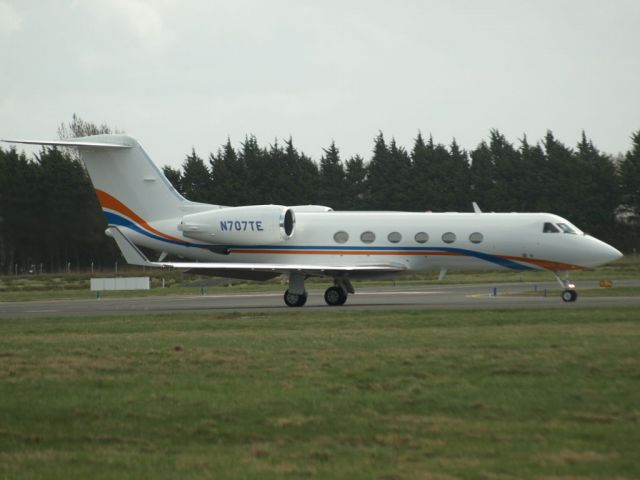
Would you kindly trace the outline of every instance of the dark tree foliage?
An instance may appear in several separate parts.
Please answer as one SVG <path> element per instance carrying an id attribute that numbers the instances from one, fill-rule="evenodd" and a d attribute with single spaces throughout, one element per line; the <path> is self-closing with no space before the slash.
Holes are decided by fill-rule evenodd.
<path id="1" fill-rule="evenodd" d="M 182 172 L 178 169 L 173 168 L 169 166 L 165 165 L 162 169 L 165 176 L 176 190 L 183 195 L 182 187 L 181 189 L 182 181 Z"/>
<path id="2" fill-rule="evenodd" d="M 640 129 L 632 135 L 632 146 L 631 150 L 627 152 L 620 166 L 620 190 L 622 202 L 628 211 L 636 216 L 640 216 Z"/>
<path id="3" fill-rule="evenodd" d="M 448 147 L 417 135 L 410 153 L 393 140 L 387 143 L 381 131 L 374 140 L 373 153 L 369 162 L 357 155 L 343 162 L 338 147 L 332 142 L 323 152 L 318 164 L 296 148 L 291 138 L 282 143 L 275 141 L 267 148 L 260 147 L 255 136 L 247 136 L 236 150 L 229 139 L 216 153 L 208 155 L 208 165 L 192 150 L 179 169 L 164 166 L 163 171 L 175 188 L 189 200 L 224 205 L 252 205 L 272 203 L 286 205 L 323 204 L 339 210 L 471 211 L 471 201 L 476 201 L 484 211 L 531 211 L 558 213 L 586 231 L 625 250 L 637 249 L 640 233 L 640 131 L 633 133 L 631 148 L 617 164 L 610 156 L 599 151 L 584 132 L 574 150 L 567 147 L 549 131 L 541 142 L 533 144 L 524 135 L 516 148 L 498 130 L 491 130 L 489 138 L 467 153 L 454 140 Z M 104 235 L 105 222 L 86 172 L 70 151 L 45 148 L 31 160 L 14 149 L 0 149 L 0 270 L 5 273 L 28 271 L 32 266 L 47 271 L 83 268 L 112 265 L 120 256 L 113 241 Z M 74 116 L 73 122 L 60 135 L 73 136 L 110 131 L 106 126 L 97 127 Z M 623 213 L 623 222 L 615 216 Z"/>
<path id="4" fill-rule="evenodd" d="M 414 210 L 439 211 L 467 209 L 470 204 L 469 177 L 469 165 L 467 154 L 453 141 L 449 150 L 441 144 L 434 144 L 432 136 L 426 144 L 420 132 L 415 140 L 411 154 L 412 170 L 410 186 L 410 193 L 411 201 Z"/>
<path id="5" fill-rule="evenodd" d="M 405 149 L 398 146 L 393 138 L 390 145 L 386 145 L 382 132 L 374 139 L 374 147 L 373 156 L 368 166 L 368 203 L 367 208 L 377 210 L 403 210 L 410 206 L 411 160 Z"/>
<path id="6" fill-rule="evenodd" d="M 530 145 L 525 134 L 520 141 L 519 153 L 524 176 L 527 180 L 522 182 L 520 194 L 521 196 L 522 211 L 538 212 L 539 211 L 554 211 L 549 201 L 552 191 L 552 187 L 547 179 L 552 173 L 549 168 L 547 158 L 543 149 L 539 142 L 535 145 Z"/>
<path id="7" fill-rule="evenodd" d="M 45 148 L 29 162 L 23 154 L 18 154 L 14 149 L 7 151 L 0 150 L 0 190 L 2 194 L 0 205 L 1 228 L 0 255 L 2 270 L 8 273 L 15 272 L 15 265 L 21 273 L 31 269 L 47 271 L 64 270 L 70 263 L 76 270 L 81 265 L 89 266 L 93 262 L 98 269 L 105 262 L 110 262 L 115 258 L 113 242 L 103 235 L 106 223 L 101 214 L 93 188 L 82 165 L 61 150 Z"/>
<path id="8" fill-rule="evenodd" d="M 317 165 L 308 157 L 303 153 L 299 153 L 293 145 L 293 141 L 290 137 L 285 146 L 285 157 L 284 184 L 281 188 L 288 193 L 289 202 L 282 203 L 291 205 L 300 204 L 304 205 L 318 203 L 318 193 L 319 173 Z"/>
<path id="9" fill-rule="evenodd" d="M 591 141 L 586 136 L 582 131 L 582 138 L 578 144 L 575 156 L 578 169 L 580 173 L 577 178 L 582 182 L 578 187 L 581 199 L 580 212 L 571 212 L 576 215 L 576 221 L 580 221 L 584 230 L 598 237 L 604 236 L 614 223 L 615 219 L 615 210 L 620 202 L 620 198 L 616 174 L 616 169 L 610 158 L 596 149 Z M 584 199 L 589 199 L 585 203 Z"/>
<path id="10" fill-rule="evenodd" d="M 196 153 L 192 147 L 192 153 L 186 157 L 182 167 L 183 171 L 180 180 L 180 190 L 185 197 L 192 201 L 199 202 L 207 202 L 211 196 L 212 186 L 210 172 L 202 159 Z"/>
<path id="11" fill-rule="evenodd" d="M 449 189 L 442 194 L 447 197 L 446 205 L 447 209 L 458 211 L 465 211 L 473 200 L 471 198 L 469 184 L 470 180 L 469 171 L 469 159 L 466 151 L 460 148 L 454 138 L 449 148 L 448 172 L 449 184 Z"/>
<path id="12" fill-rule="evenodd" d="M 210 202 L 221 205 L 236 206 L 245 204 L 244 180 L 246 177 L 246 167 L 232 146 L 229 139 L 227 143 L 218 151 L 216 155 L 211 154 L 209 157 L 212 183 L 212 193 L 209 200 Z"/>
<path id="13" fill-rule="evenodd" d="M 251 205 L 269 203 L 268 198 L 272 197 L 270 190 L 272 189 L 270 182 L 272 177 L 272 173 L 269 169 L 268 153 L 259 147 L 258 142 L 255 136 L 251 135 L 246 137 L 239 152 L 239 159 L 245 165 L 246 171 L 246 177 L 243 183 L 246 204 Z"/>
<path id="14" fill-rule="evenodd" d="M 498 191 L 500 187 L 496 182 L 495 166 L 492 161 L 491 151 L 486 142 L 482 141 L 475 150 L 470 153 L 471 161 L 469 172 L 469 183 L 472 200 L 477 202 L 484 210 L 491 211 L 495 211 L 498 205 Z"/>
<path id="15" fill-rule="evenodd" d="M 343 210 L 349 207 L 348 188 L 346 173 L 340 157 L 339 150 L 333 141 L 330 146 L 324 150 L 324 154 L 320 160 L 320 165 L 318 187 L 318 203 L 328 205 L 337 210 Z"/>
<path id="16" fill-rule="evenodd" d="M 363 210 L 367 209 L 368 189 L 367 177 L 368 171 L 362 156 L 357 155 L 346 161 L 345 181 L 346 185 L 346 199 L 347 201 L 346 210 Z M 331 206 L 330 202 L 328 205 Z"/>

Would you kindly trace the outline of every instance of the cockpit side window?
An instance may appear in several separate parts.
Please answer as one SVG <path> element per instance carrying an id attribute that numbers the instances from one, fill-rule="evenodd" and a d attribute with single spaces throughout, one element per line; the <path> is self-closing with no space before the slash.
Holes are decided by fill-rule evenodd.
<path id="1" fill-rule="evenodd" d="M 549 222 L 545 222 L 544 225 L 543 229 L 543 233 L 559 233 L 560 231 L 554 224 Z"/>
<path id="2" fill-rule="evenodd" d="M 576 234 L 577 233 L 572 227 L 567 224 L 563 223 L 559 223 L 557 224 L 564 233 L 572 234 Z"/>

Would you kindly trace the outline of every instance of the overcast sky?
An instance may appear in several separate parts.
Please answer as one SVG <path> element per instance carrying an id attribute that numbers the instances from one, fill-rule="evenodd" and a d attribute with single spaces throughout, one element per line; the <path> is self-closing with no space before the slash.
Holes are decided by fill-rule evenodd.
<path id="1" fill-rule="evenodd" d="M 454 136 L 463 147 L 471 150 L 496 127 L 515 143 L 525 132 L 531 140 L 540 140 L 550 128 L 560 140 L 574 147 L 583 129 L 600 149 L 613 154 L 626 151 L 630 145 L 629 135 L 640 127 L 640 0 L 462 0 L 458 1 L 294 0 L 0 0 L 0 138 L 55 138 L 59 123 L 68 122 L 75 111 L 83 119 L 120 128 L 138 139 L 159 164 L 180 165 L 192 145 L 203 158 L 230 138 L 236 146 L 251 132 L 264 147 L 277 138 L 293 137 L 294 145 L 317 160 L 333 139 L 345 157 L 358 153 L 368 159 L 378 130 L 410 149 L 418 130 L 447 145 Z"/>

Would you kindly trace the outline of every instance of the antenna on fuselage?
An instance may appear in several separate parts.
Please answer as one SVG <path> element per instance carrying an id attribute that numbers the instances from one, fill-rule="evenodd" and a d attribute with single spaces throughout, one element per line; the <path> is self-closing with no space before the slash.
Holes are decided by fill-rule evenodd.
<path id="1" fill-rule="evenodd" d="M 476 202 L 472 202 L 472 206 L 473 206 L 474 213 L 478 214 L 482 213 L 482 212 L 480 208 Z"/>

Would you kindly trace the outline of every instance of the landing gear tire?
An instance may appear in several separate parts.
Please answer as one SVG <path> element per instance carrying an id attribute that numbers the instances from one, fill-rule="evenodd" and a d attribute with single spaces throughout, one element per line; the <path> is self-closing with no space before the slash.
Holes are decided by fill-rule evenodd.
<path id="1" fill-rule="evenodd" d="M 574 290 L 564 290 L 561 295 L 562 300 L 565 302 L 575 302 L 578 296 L 577 292 Z"/>
<path id="2" fill-rule="evenodd" d="M 342 288 L 335 286 L 329 288 L 325 291 L 324 298 L 326 303 L 330 306 L 339 306 L 344 305 L 347 299 L 348 294 Z"/>
<path id="3" fill-rule="evenodd" d="M 304 306 L 307 300 L 307 293 L 302 294 L 298 294 L 292 293 L 288 290 L 284 293 L 284 301 L 287 306 L 292 307 L 300 307 Z"/>

